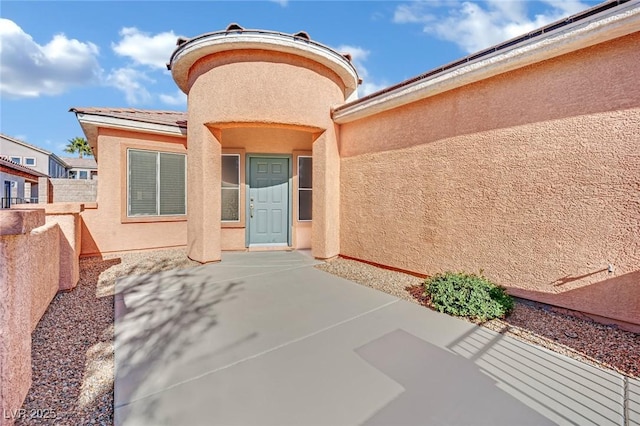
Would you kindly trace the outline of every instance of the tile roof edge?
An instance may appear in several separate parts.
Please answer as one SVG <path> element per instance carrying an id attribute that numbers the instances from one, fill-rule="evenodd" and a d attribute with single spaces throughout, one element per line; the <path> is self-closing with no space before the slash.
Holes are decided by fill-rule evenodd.
<path id="1" fill-rule="evenodd" d="M 78 108 L 73 107 L 68 110 L 76 114 L 82 114 L 119 119 L 156 124 L 186 128 L 187 119 L 186 121 L 187 111 L 153 110 L 136 110 L 126 111 L 121 108 L 119 112 L 117 108 L 111 108 L 112 112 L 104 111 L 105 110 L 109 110 L 109 108 L 100 108 L 94 109 L 95 107 Z M 117 114 L 118 112 L 123 113 L 131 113 L 140 112 L 144 113 L 167 114 L 184 115 L 184 119 L 177 120 L 173 123 L 163 122 L 159 120 L 155 120 L 132 117 L 123 117 Z"/>
<path id="2" fill-rule="evenodd" d="M 47 177 L 49 176 L 29 167 L 14 162 L 10 160 L 8 156 L 0 155 L 0 163 L 1 163 L 15 170 L 20 171 L 39 177 Z"/>

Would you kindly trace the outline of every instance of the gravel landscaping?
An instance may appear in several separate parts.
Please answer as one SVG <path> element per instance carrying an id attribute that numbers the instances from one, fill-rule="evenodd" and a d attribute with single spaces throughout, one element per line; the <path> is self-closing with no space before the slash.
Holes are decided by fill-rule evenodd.
<path id="1" fill-rule="evenodd" d="M 477 324 L 484 327 L 551 350 L 589 364 L 611 369 L 632 377 L 640 377 L 640 334 L 625 331 L 587 319 L 560 312 L 547 305 L 516 298 L 516 305 L 513 312 L 504 320 L 493 320 Z M 342 258 L 338 258 L 315 267 L 319 269 L 342 277 L 366 286 L 371 287 L 411 302 L 426 305 L 422 288 L 423 279 L 410 275 L 377 267 L 357 261 Z"/>
<path id="2" fill-rule="evenodd" d="M 110 257 L 82 259 L 80 264 L 81 270 L 80 282 L 74 291 L 57 294 L 32 335 L 33 384 L 22 408 L 28 411 L 47 409 L 56 413 L 56 420 L 23 419 L 17 420 L 16 425 L 52 424 L 61 425 L 96 424 L 113 425 L 113 391 L 114 369 L 113 346 L 113 299 L 115 280 L 120 277 L 167 270 L 184 268 L 199 265 L 186 257 L 184 250 L 165 250 L 152 252 L 124 254 Z M 519 300 L 514 311 L 506 320 L 494 320 L 481 325 L 514 337 L 542 346 L 588 363 L 615 370 L 630 376 L 640 377 L 640 335 L 560 313 L 544 305 Z M 339 258 L 315 267 L 415 303 L 422 303 L 420 285 L 424 280 L 406 274 L 379 268 L 359 262 Z"/>
<path id="3" fill-rule="evenodd" d="M 57 293 L 32 335 L 32 350 L 33 382 L 22 408 L 28 413 L 38 410 L 46 410 L 55 413 L 55 419 L 18 419 L 15 425 L 55 424 L 60 425 L 86 425 L 90 424 L 113 425 L 113 391 L 114 369 L 113 345 L 114 321 L 114 287 L 117 278 L 145 273 L 184 268 L 199 265 L 187 258 L 184 250 L 165 250 L 161 251 L 133 253 L 97 258 L 80 259 L 80 280 L 74 291 Z"/>

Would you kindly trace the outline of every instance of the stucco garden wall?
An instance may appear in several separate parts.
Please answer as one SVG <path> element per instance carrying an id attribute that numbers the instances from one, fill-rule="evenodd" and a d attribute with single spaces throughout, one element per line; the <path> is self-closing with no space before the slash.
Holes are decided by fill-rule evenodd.
<path id="1" fill-rule="evenodd" d="M 103 253 L 186 246 L 186 216 L 178 218 L 146 218 L 126 219 L 127 174 L 126 152 L 127 148 L 144 149 L 155 151 L 186 153 L 186 138 L 157 135 L 149 135 L 137 132 L 108 129 L 100 129 L 98 136 L 98 168 L 100 177 L 97 181 L 98 187 L 98 199 L 96 204 L 85 204 L 85 209 L 82 214 L 82 255 L 86 256 Z"/>
<path id="2" fill-rule="evenodd" d="M 79 203 L 54 203 L 41 206 L 45 208 L 46 220 L 46 224 L 57 224 L 61 233 L 58 256 L 60 260 L 59 273 L 59 290 L 72 290 L 78 283 L 80 275 L 79 266 L 79 259 L 81 251 L 81 218 L 80 216 L 84 209 L 84 205 Z"/>
<path id="3" fill-rule="evenodd" d="M 513 294 L 640 325 L 640 126 L 640 32 L 437 95 L 340 126 L 341 168 L 341 202 L 340 251 L 343 255 L 430 275 L 446 270 L 480 272 L 510 289 Z"/>
<path id="4" fill-rule="evenodd" d="M 60 266 L 59 250 L 62 234 L 58 223 L 46 223 L 44 210 L 11 210 L 0 211 L 0 262 L 3 266 L 0 270 L 0 355 L 0 408 L 6 413 L 20 408 L 31 384 L 31 333 L 35 327 L 59 288 Z M 1 416 L 0 425 L 11 424 L 12 420 Z"/>

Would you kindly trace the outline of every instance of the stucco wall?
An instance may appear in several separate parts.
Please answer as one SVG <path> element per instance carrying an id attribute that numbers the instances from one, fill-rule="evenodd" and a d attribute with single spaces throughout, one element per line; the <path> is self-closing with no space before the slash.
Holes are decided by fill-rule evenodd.
<path id="1" fill-rule="evenodd" d="M 50 179 L 53 189 L 53 202 L 96 202 L 97 198 L 97 180 L 64 179 Z"/>
<path id="2" fill-rule="evenodd" d="M 20 408 L 31 384 L 31 333 L 58 290 L 59 280 L 59 243 L 61 234 L 59 226 L 54 223 L 45 224 L 44 210 L 12 210 L 0 211 L 0 290 L 0 379 L 0 408 L 4 414 Z M 1 416 L 0 424 L 11 424 L 12 420 Z"/>
<path id="3" fill-rule="evenodd" d="M 47 224 L 57 224 L 60 231 L 60 242 L 58 255 L 60 260 L 59 273 L 59 290 L 70 290 L 76 287 L 79 281 L 80 274 L 79 267 L 79 259 L 81 251 L 81 219 L 80 215 L 84 208 L 84 204 L 74 203 L 53 203 L 44 205 Z"/>
<path id="4" fill-rule="evenodd" d="M 40 255 L 59 259 L 58 276 L 58 290 L 72 290 L 79 282 L 79 260 L 81 249 L 81 222 L 80 213 L 84 210 L 84 205 L 80 203 L 49 203 L 35 206 L 31 204 L 19 204 L 12 206 L 12 210 L 20 212 L 36 211 L 38 221 L 40 217 L 40 212 L 44 212 L 44 224 L 55 226 L 59 233 L 59 244 L 57 248 L 41 251 Z M 40 302 L 36 302 L 36 306 L 41 306 L 40 312 L 33 312 L 32 323 L 34 328 L 46 308 L 47 304 L 42 307 Z M 34 246 L 33 251 L 37 253 L 40 248 Z M 14 232 L 9 230 L 3 232 Z"/>
<path id="5" fill-rule="evenodd" d="M 189 158 L 189 257 L 202 261 L 220 260 L 220 249 L 214 243 L 220 236 L 220 221 L 208 213 L 220 210 L 220 186 L 207 184 L 220 181 L 219 157 L 222 147 L 231 147 L 227 142 L 235 139 L 234 148 L 245 148 L 247 152 L 272 152 L 289 153 L 297 149 L 309 149 L 308 141 L 314 141 L 312 147 L 314 159 L 313 228 L 312 248 L 316 257 L 336 256 L 339 251 L 339 174 L 340 165 L 334 125 L 330 117 L 330 107 L 344 102 L 344 86 L 334 72 L 310 60 L 289 54 L 256 50 L 238 50 L 207 56 L 193 66 L 190 73 L 189 109 L 188 113 L 189 131 L 188 136 Z M 275 144 L 269 143 L 259 136 L 261 132 L 268 133 L 268 127 L 306 133 L 304 147 L 289 136 Z M 238 241 L 238 231 L 228 232 L 223 230 L 223 241 Z M 325 169 L 332 174 L 325 177 Z M 243 133 L 248 138 L 237 138 Z"/>
<path id="6" fill-rule="evenodd" d="M 640 271 L 640 157 L 637 152 L 640 134 L 640 78 L 640 32 L 419 101 L 408 105 L 341 126 L 341 254 L 420 273 L 433 274 L 445 270 L 477 272 L 481 271 L 500 284 L 511 287 L 515 294 L 549 302 L 549 295 L 563 294 L 550 299 L 563 306 L 625 321 L 640 323 L 640 280 L 629 279 Z M 592 300 L 603 295 L 613 297 L 608 302 Z M 607 272 L 608 265 L 613 264 L 614 272 Z"/>
<path id="7" fill-rule="evenodd" d="M 186 153 L 186 139 L 159 135 L 149 135 L 134 132 L 108 129 L 100 129 L 98 137 L 98 148 L 100 153 L 98 167 L 100 177 L 97 181 L 98 187 L 98 196 L 97 205 L 87 205 L 81 215 L 83 220 L 82 229 L 82 255 L 93 255 L 102 253 L 182 246 L 186 245 L 186 217 L 174 218 L 168 221 L 164 218 L 139 218 L 129 222 L 126 216 L 127 172 L 126 157 L 127 148 L 145 149 L 159 151 Z"/>

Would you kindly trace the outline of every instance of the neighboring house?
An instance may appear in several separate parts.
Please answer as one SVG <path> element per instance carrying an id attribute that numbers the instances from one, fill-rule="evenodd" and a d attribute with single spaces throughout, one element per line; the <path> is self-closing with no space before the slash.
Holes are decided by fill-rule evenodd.
<path id="1" fill-rule="evenodd" d="M 26 166 L 52 178 L 62 178 L 67 177 L 67 165 L 60 157 L 49 151 L 3 134 L 0 134 L 0 155 L 6 156 L 14 163 Z"/>
<path id="2" fill-rule="evenodd" d="M 97 179 L 97 164 L 94 158 L 86 158 L 60 157 L 67 164 L 69 168 L 67 172 L 68 174 L 68 178 L 73 179 L 90 180 Z"/>
<path id="3" fill-rule="evenodd" d="M 12 162 L 8 157 L 0 156 L 0 183 L 1 187 L 0 202 L 0 208 L 10 208 L 12 204 L 33 203 L 39 203 L 38 199 L 39 193 L 38 188 L 39 178 L 46 177 L 46 175 L 30 168 Z"/>
<path id="4" fill-rule="evenodd" d="M 188 97 L 188 113 L 112 108 L 72 108 L 95 154 L 100 174 L 97 205 L 83 212 L 82 254 L 186 246 L 189 257 L 200 262 L 220 262 L 222 250 L 310 249 L 313 256 L 325 260 L 340 255 L 426 275 L 449 270 L 481 272 L 514 294 L 633 324 L 640 324 L 640 312 L 634 302 L 640 299 L 640 235 L 638 134 L 640 130 L 640 3 L 612 1 L 357 100 L 359 77 L 349 58 L 301 34 L 235 29 L 205 34 L 189 40 L 180 40 L 168 64 L 177 85 Z"/>

